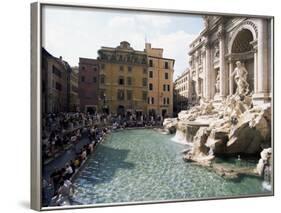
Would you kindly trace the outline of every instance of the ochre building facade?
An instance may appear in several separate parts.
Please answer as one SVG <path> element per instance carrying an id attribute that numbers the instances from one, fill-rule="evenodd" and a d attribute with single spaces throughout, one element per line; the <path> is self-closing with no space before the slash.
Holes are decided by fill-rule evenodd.
<path id="1" fill-rule="evenodd" d="M 145 52 L 136 50 L 133 49 L 127 41 L 123 41 L 116 48 L 108 47 L 102 47 L 98 52 L 98 59 L 100 67 L 99 94 L 100 101 L 99 102 L 99 106 L 100 110 L 106 113 L 111 113 L 117 115 L 128 116 L 134 114 L 139 117 L 147 113 L 148 84 L 147 75 L 147 57 Z"/>
<path id="2" fill-rule="evenodd" d="M 148 61 L 148 101 L 147 99 L 148 105 L 148 115 L 155 115 L 163 117 L 169 117 L 173 116 L 173 82 L 174 66 L 175 60 L 173 59 L 163 57 L 163 48 L 152 48 L 150 43 L 145 43 L 145 51 L 147 55 Z"/>

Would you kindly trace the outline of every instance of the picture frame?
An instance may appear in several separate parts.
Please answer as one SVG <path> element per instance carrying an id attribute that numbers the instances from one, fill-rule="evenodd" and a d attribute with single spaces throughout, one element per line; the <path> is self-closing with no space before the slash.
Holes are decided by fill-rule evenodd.
<path id="1" fill-rule="evenodd" d="M 237 198 L 242 198 L 258 196 L 274 196 L 274 139 L 273 135 L 274 127 L 273 123 L 274 119 L 274 93 L 273 88 L 274 80 L 274 17 L 268 16 L 241 14 L 231 14 L 207 12 L 177 10 L 122 7 L 114 7 L 79 4 L 61 4 L 59 3 L 37 2 L 31 4 L 31 107 L 31 208 L 39 211 L 43 210 L 96 207 L 160 203 L 175 202 L 181 202 L 201 200 Z M 42 79 L 42 66 L 44 54 L 46 54 L 52 58 L 60 59 L 56 53 L 56 58 L 46 50 L 46 52 L 42 51 L 43 43 L 47 41 L 43 32 L 48 33 L 44 27 L 46 19 L 44 11 L 47 7 L 60 9 L 75 10 L 85 10 L 94 12 L 101 11 L 108 14 L 113 13 L 128 13 L 129 18 L 135 14 L 141 14 L 177 17 L 196 16 L 200 17 L 205 16 L 203 31 L 190 43 L 188 54 L 190 58 L 188 72 L 183 72 L 177 78 L 177 82 L 172 81 L 168 83 L 171 96 L 166 98 L 162 105 L 169 105 L 171 101 L 176 97 L 173 92 L 176 91 L 176 85 L 180 87 L 182 83 L 186 84 L 183 79 L 188 76 L 191 80 L 198 74 L 198 79 L 203 79 L 196 81 L 193 86 L 192 81 L 189 86 L 194 89 L 197 95 L 193 101 L 193 94 L 189 94 L 188 103 L 184 100 L 181 100 L 176 109 L 167 107 L 167 108 L 162 107 L 159 112 L 160 116 L 159 121 L 162 127 L 159 134 L 166 130 L 176 135 L 178 139 L 196 142 L 197 138 L 211 137 L 211 131 L 207 134 L 205 130 L 200 133 L 199 129 L 207 125 L 205 122 L 193 122 L 193 118 L 189 117 L 195 115 L 201 118 L 208 119 L 205 115 L 213 114 L 212 109 L 216 109 L 218 103 L 226 103 L 220 110 L 228 109 L 226 106 L 234 101 L 234 105 L 239 102 L 243 109 L 240 113 L 235 109 L 236 116 L 224 114 L 219 116 L 231 118 L 232 126 L 236 125 L 240 118 L 237 114 L 244 116 L 244 112 L 249 112 L 246 116 L 252 116 L 253 121 L 247 121 L 247 125 L 253 125 L 253 129 L 258 129 L 257 132 L 251 132 L 253 141 L 259 141 L 259 151 L 261 146 L 265 149 L 270 149 L 263 153 L 259 162 L 257 162 L 257 151 L 251 152 L 252 151 L 240 153 L 241 142 L 236 142 L 237 136 L 239 139 L 241 133 L 237 130 L 235 140 L 229 135 L 233 132 L 214 131 L 213 139 L 222 140 L 221 136 L 233 139 L 232 143 L 237 143 L 239 147 L 229 148 L 226 152 L 226 146 L 218 144 L 224 148 L 222 152 L 214 143 L 215 149 L 208 147 L 208 157 L 210 152 L 215 152 L 214 156 L 219 155 L 235 156 L 235 162 L 240 161 L 240 157 L 245 158 L 249 155 L 255 155 L 255 163 L 262 167 L 263 176 L 265 167 L 270 177 L 270 189 L 265 192 L 255 193 L 234 194 L 224 196 L 218 195 L 214 195 L 203 197 L 174 197 L 162 199 L 142 200 L 135 200 L 132 196 L 130 201 L 117 201 L 94 203 L 88 204 L 87 202 L 80 204 L 57 206 L 43 206 L 43 171 L 45 167 L 43 160 L 43 145 L 42 141 L 43 131 L 43 115 L 49 111 L 43 107 L 44 103 Z M 147 54 L 145 57 L 164 60 L 160 62 L 167 62 L 167 67 L 174 66 L 175 60 L 168 57 L 163 57 L 163 47 L 162 54 L 154 53 L 157 49 L 147 45 L 145 51 L 133 52 L 140 55 L 136 62 L 123 61 L 121 64 L 133 64 L 131 69 L 141 69 L 150 71 L 150 61 L 149 60 L 143 64 L 142 57 Z M 235 71 L 235 63 L 233 63 L 241 60 L 249 79 L 244 83 L 244 78 L 234 74 L 233 75 L 237 76 L 237 81 L 228 79 L 231 73 L 222 73 L 218 67 L 224 67 L 225 70 Z M 184 158 L 187 163 L 194 162 L 198 168 L 205 170 L 205 162 L 210 163 L 208 159 L 198 159 L 194 154 L 192 150 L 186 150 L 182 149 L 184 153 Z M 239 173 L 234 169 L 228 169 L 212 166 L 217 174 L 228 178 L 234 175 L 249 175 L 247 170 L 246 172 L 239 170 Z M 94 111 L 106 113 L 107 108 L 111 109 L 116 105 L 111 105 L 107 99 L 108 95 L 104 92 L 104 96 L 97 98 L 97 107 Z M 136 116 L 139 116 L 136 109 L 146 108 L 146 99 L 149 98 L 150 82 L 149 77 L 144 87 L 148 87 L 145 98 L 144 105 L 139 106 L 133 104 L 132 108 L 136 111 Z M 250 112 L 254 111 L 253 106 L 263 106 L 266 102 L 269 108 L 263 108 L 262 113 L 253 116 Z M 76 108 L 72 111 L 91 114 L 92 105 L 84 104 L 83 110 Z M 98 60 L 104 60 L 103 56 L 103 51 L 109 51 L 106 44 L 100 44 Z M 124 48 L 128 51 L 132 48 L 129 42 L 121 42 L 115 49 Z M 76 56 L 80 58 L 79 64 L 96 63 L 88 58 L 81 56 Z M 116 95 L 120 102 L 124 101 L 123 96 L 128 98 L 130 94 L 121 92 Z M 251 95 L 253 104 L 247 105 L 244 98 L 251 94 L 248 90 L 252 91 Z M 225 22 L 221 22 L 217 24 L 215 19 L 209 18 L 208 17 L 226 17 Z M 202 73 L 217 73 L 216 76 L 213 74 L 208 82 L 208 76 L 201 77 Z M 84 165 L 79 167 L 77 175 L 88 166 L 86 159 Z M 231 38 L 222 44 L 220 38 L 226 35 Z M 227 100 L 227 97 L 236 94 L 240 99 Z M 264 121 L 257 126 L 254 122 L 261 122 L 255 118 L 261 116 Z M 209 53 L 214 61 L 205 62 L 207 55 Z M 182 119 L 188 116 L 188 123 L 178 123 Z M 255 134 L 263 132 L 262 139 L 257 138 Z M 63 111 L 60 109 L 56 109 L 52 108 L 51 113 Z M 116 114 L 124 109 L 119 109 L 120 104 L 116 109 Z M 227 30 L 220 27 L 228 25 L 231 25 Z M 119 79 L 119 84 L 129 79 Z M 155 81 L 162 87 L 163 82 L 159 83 L 159 78 Z M 142 113 L 139 118 L 143 119 L 146 113 Z M 236 73 L 245 72 L 238 68 Z M 210 35 L 210 38 L 204 40 L 206 35 Z M 204 101 L 205 97 L 213 102 Z M 199 149 L 205 149 L 205 146 L 199 146 Z M 207 25 L 210 32 L 205 32 Z M 149 44 L 146 37 L 144 44 Z M 149 99 L 148 104 L 152 104 L 152 99 Z M 78 94 L 81 87 L 79 83 L 78 88 Z M 186 111 L 188 104 L 192 106 Z M 214 124 L 215 129 L 221 127 Z M 184 125 L 184 130 L 181 129 L 180 125 Z M 197 46 L 203 45 L 202 49 L 198 48 Z M 247 150 L 249 146 L 245 146 L 243 149 Z M 219 79 L 226 76 L 224 81 Z M 266 39 L 259 39 L 262 35 Z M 140 79 L 138 75 L 135 83 Z M 200 65 L 200 60 L 205 61 Z M 164 90 L 169 90 L 167 85 Z M 268 162 L 271 167 L 266 167 Z M 199 71 L 199 65 L 203 71 Z M 245 110 L 246 105 L 250 108 Z M 240 141 L 250 140 L 247 138 Z M 173 119 L 168 119 L 171 117 L 177 117 Z M 51 97 L 47 96 L 46 101 Z M 202 53 L 202 58 L 198 52 Z M 101 66 L 100 61 L 97 66 Z M 80 75 L 78 81 L 81 82 Z M 100 86 L 96 89 L 100 91 Z M 181 90 L 177 90 L 180 95 Z M 79 65 L 79 74 L 81 72 Z M 144 96 L 143 92 L 140 97 Z M 177 115 L 174 116 L 175 110 Z M 232 128 L 233 131 L 238 129 Z M 263 72 L 258 70 L 266 70 Z M 149 75 L 149 71 L 145 74 Z M 163 78 L 167 78 L 164 74 Z M 95 64 L 90 65 L 95 67 Z M 99 97 L 99 94 L 94 95 Z M 256 175 L 259 172 L 255 171 Z M 161 95 L 161 102 L 163 97 Z M 125 106 L 126 110 L 129 108 Z"/>

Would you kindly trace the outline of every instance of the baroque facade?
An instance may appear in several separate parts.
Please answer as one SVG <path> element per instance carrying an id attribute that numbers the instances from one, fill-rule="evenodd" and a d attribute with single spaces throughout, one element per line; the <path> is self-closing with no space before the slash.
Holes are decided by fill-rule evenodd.
<path id="1" fill-rule="evenodd" d="M 150 43 L 145 43 L 145 51 L 147 55 L 148 59 L 148 100 L 147 98 L 148 104 L 148 114 L 151 116 L 159 115 L 163 117 L 169 116 L 173 116 L 173 82 L 174 64 L 175 60 L 163 57 L 163 48 L 152 48 Z"/>
<path id="2" fill-rule="evenodd" d="M 269 102 L 271 99 L 271 61 L 272 55 L 271 51 L 272 44 L 271 25 L 270 20 L 258 18 L 249 18 L 218 16 L 204 16 L 205 27 L 198 37 L 190 44 L 190 49 L 189 54 L 190 58 L 189 62 L 191 75 L 191 85 L 195 85 L 194 89 L 197 97 L 195 102 L 197 102 L 202 98 L 209 99 L 222 100 L 235 93 L 237 87 L 234 81 L 233 74 L 237 61 L 241 62 L 248 72 L 247 80 L 249 85 L 249 89 L 253 96 L 253 104 Z"/>

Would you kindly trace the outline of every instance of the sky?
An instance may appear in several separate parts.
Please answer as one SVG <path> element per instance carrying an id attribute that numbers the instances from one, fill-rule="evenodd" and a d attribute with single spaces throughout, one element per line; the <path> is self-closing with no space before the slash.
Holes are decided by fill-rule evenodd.
<path id="1" fill-rule="evenodd" d="M 79 57 L 92 58 L 97 58 L 97 52 L 102 46 L 111 47 L 116 47 L 124 40 L 128 41 L 135 50 L 143 50 L 146 42 L 151 43 L 152 47 L 164 49 L 164 57 L 175 59 L 174 74 L 174 78 L 183 72 L 188 66 L 188 58 L 189 44 L 193 41 L 203 28 L 203 20 L 201 16 L 195 15 L 163 14 L 153 12 L 123 11 L 85 8 L 64 7 L 51 6 L 44 6 L 42 18 L 42 45 L 50 53 L 56 57 L 60 56 L 72 66 L 78 66 Z"/>

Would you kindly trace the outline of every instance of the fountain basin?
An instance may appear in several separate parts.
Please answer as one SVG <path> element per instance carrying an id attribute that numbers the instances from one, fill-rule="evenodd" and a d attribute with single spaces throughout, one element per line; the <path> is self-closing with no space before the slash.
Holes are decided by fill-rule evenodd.
<path id="1" fill-rule="evenodd" d="M 89 158 L 80 174 L 74 182 L 76 191 L 73 197 L 74 202 L 81 204 L 142 202 L 172 200 L 185 199 L 193 199 L 236 196 L 254 196 L 264 194 L 271 195 L 271 191 L 265 190 L 262 186 L 262 179 L 258 177 L 247 176 L 243 177 L 238 177 L 238 181 L 233 181 L 225 178 L 213 171 L 205 167 L 199 166 L 193 163 L 187 163 L 183 161 L 181 151 L 187 147 L 186 145 L 171 142 L 172 135 L 164 135 L 154 130 L 142 129 L 137 130 L 126 130 L 112 133 L 97 149 L 94 155 Z"/>

